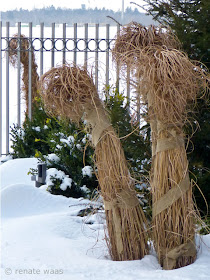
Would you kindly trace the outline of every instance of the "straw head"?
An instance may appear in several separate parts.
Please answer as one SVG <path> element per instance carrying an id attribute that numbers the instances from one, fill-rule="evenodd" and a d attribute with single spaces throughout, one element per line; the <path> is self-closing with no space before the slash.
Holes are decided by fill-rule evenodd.
<path id="1" fill-rule="evenodd" d="M 127 25 L 123 26 L 118 34 L 117 34 L 114 47 L 112 51 L 114 61 L 119 63 L 132 64 L 134 59 L 136 58 L 136 54 L 141 50 L 153 46 L 165 46 L 168 48 L 180 48 L 180 43 L 174 34 L 171 29 L 167 29 L 162 27 L 157 27 L 153 25 L 146 27 L 136 22 L 132 22 Z"/>
<path id="2" fill-rule="evenodd" d="M 126 75 L 128 67 L 132 72 L 131 82 L 136 86 L 137 96 L 142 98 L 147 102 L 149 107 L 152 107 L 150 119 L 157 117 L 162 123 L 174 124 L 178 126 L 183 125 L 187 119 L 187 106 L 189 102 L 196 100 L 197 93 L 202 89 L 206 90 L 209 80 L 208 73 L 204 71 L 205 67 L 202 67 L 200 63 L 190 61 L 186 54 L 179 50 L 180 44 L 178 40 L 170 29 L 152 26 L 145 27 L 137 23 L 133 22 L 128 25 L 123 27 L 119 33 L 116 39 L 115 45 L 112 51 L 114 60 L 121 65 L 122 74 Z"/>
<path id="3" fill-rule="evenodd" d="M 197 97 L 197 93 L 201 90 L 205 91 L 208 87 L 208 73 L 205 72 L 199 63 L 190 61 L 186 54 L 178 50 L 159 47 L 151 48 L 151 49 L 146 52 L 142 52 L 137 55 L 137 60 L 135 63 L 136 68 L 135 71 L 135 80 L 138 87 L 138 94 L 144 98 L 152 109 L 152 111 L 159 120 L 164 123 L 179 125 L 183 125 L 187 119 L 187 106 L 191 103 L 195 101 Z"/>
<path id="4" fill-rule="evenodd" d="M 78 122 L 82 117 L 85 110 L 90 107 L 93 107 L 95 103 L 97 103 L 99 99 L 95 85 L 94 85 L 92 77 L 89 74 L 86 69 L 75 65 L 64 64 L 64 65 L 57 67 L 53 68 L 47 72 L 41 77 L 40 84 L 40 93 L 43 99 L 45 106 L 46 110 L 53 115 L 60 116 L 63 118 L 68 118 L 73 121 Z"/>

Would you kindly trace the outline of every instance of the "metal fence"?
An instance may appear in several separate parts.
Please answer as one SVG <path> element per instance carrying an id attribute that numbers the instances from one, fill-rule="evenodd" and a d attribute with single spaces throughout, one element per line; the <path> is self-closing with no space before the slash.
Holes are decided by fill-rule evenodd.
<path id="1" fill-rule="evenodd" d="M 28 83 L 29 87 L 28 108 L 28 114 L 31 119 L 32 112 L 31 107 L 32 81 L 32 73 L 31 69 L 32 63 L 32 52 L 36 53 L 36 62 L 38 65 L 38 74 L 41 76 L 44 72 L 60 63 L 60 64 L 71 61 L 77 64 L 84 64 L 87 68 L 90 67 L 94 77 L 96 87 L 100 89 L 100 83 L 104 85 L 113 85 L 120 86 L 119 69 L 118 65 L 113 68 L 110 56 L 110 52 L 115 36 L 119 30 L 120 26 L 116 26 L 93 24 L 90 25 L 86 24 L 80 25 L 76 23 L 72 26 L 67 26 L 65 23 L 58 26 L 54 23 L 49 27 L 45 27 L 43 22 L 38 26 L 34 27 L 32 23 L 29 23 L 25 26 L 19 22 L 16 27 L 11 27 L 9 22 L 3 27 L 2 22 L 0 22 L 0 115 L 0 156 L 10 152 L 10 126 L 14 123 L 20 126 L 24 119 L 24 105 L 21 98 L 21 64 L 20 55 L 23 50 L 21 50 L 21 34 L 24 34 L 29 43 L 29 47 L 25 51 L 29 52 L 28 58 L 29 76 Z M 17 55 L 18 57 L 16 70 L 11 73 L 11 68 L 9 55 L 10 47 L 10 43 L 12 39 L 17 41 Z M 124 84 L 124 89 L 128 97 L 130 96 L 130 86 Z M 14 99 L 17 100 L 15 104 L 11 105 Z M 60 34 L 56 37 L 56 32 Z"/>

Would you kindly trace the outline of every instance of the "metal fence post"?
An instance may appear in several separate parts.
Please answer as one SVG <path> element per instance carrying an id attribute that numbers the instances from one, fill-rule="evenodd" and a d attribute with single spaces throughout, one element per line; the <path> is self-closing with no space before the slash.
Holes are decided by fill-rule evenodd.
<path id="1" fill-rule="evenodd" d="M 32 117 L 32 54 L 33 50 L 32 37 L 32 22 L 30 22 L 29 25 L 29 56 L 29 60 L 28 69 L 29 77 L 28 84 L 29 82 L 28 91 L 28 116 L 30 120 Z"/>
<path id="2" fill-rule="evenodd" d="M 52 37 L 51 41 L 52 39 L 52 43 L 51 58 L 51 67 L 54 67 L 55 63 L 55 52 L 54 54 L 55 50 L 55 23 L 52 23 L 52 34 L 51 39 Z"/>
<path id="3" fill-rule="evenodd" d="M 2 154 L 2 21 L 0 21 L 0 157 Z"/>
<path id="4" fill-rule="evenodd" d="M 21 106 L 20 108 L 21 101 L 20 103 L 21 97 L 21 58 L 21 46 L 22 42 L 21 41 L 21 22 L 18 22 L 18 44 L 17 53 L 18 57 L 17 64 L 17 122 L 18 126 L 20 126 L 21 120 Z"/>
<path id="5" fill-rule="evenodd" d="M 6 22 L 6 38 L 7 36 L 8 44 L 6 54 L 6 154 L 9 154 L 9 106 L 9 87 L 9 59 L 10 41 L 9 35 L 10 23 L 8 22 Z"/>
<path id="6" fill-rule="evenodd" d="M 137 122 L 140 123 L 140 97 L 137 93 Z"/>
<path id="7" fill-rule="evenodd" d="M 74 56 L 73 61 L 75 65 L 77 61 L 77 23 L 74 23 Z"/>
<path id="8" fill-rule="evenodd" d="M 119 62 L 117 62 L 116 69 L 116 87 L 119 93 L 119 85 L 120 73 L 120 69 Z M 117 34 L 119 34 L 120 30 L 120 24 L 117 24 Z"/>
<path id="9" fill-rule="evenodd" d="M 95 27 L 95 43 L 96 47 L 95 56 L 95 85 L 98 91 L 98 72 L 99 68 L 98 70 L 99 62 L 99 24 L 96 24 Z"/>
<path id="10" fill-rule="evenodd" d="M 65 64 L 66 60 L 66 23 L 63 23 L 63 52 L 62 50 L 63 55 L 62 59 L 62 63 Z"/>
<path id="11" fill-rule="evenodd" d="M 87 22 L 84 26 L 85 30 L 84 31 L 85 43 L 84 58 L 84 67 L 87 69 L 88 52 L 88 26 Z"/>
<path id="12" fill-rule="evenodd" d="M 44 47 L 43 49 L 44 39 L 43 41 L 44 37 L 44 23 L 41 23 L 40 26 L 40 41 L 41 45 L 40 52 L 40 76 L 44 75 L 43 74 L 43 53 Z"/>
<path id="13" fill-rule="evenodd" d="M 130 114 L 130 69 L 131 68 L 127 67 L 127 109 Z"/>
<path id="14" fill-rule="evenodd" d="M 108 24 L 106 24 L 106 86 L 109 87 L 109 55 L 110 41 L 109 43 L 110 35 L 110 25 Z"/>

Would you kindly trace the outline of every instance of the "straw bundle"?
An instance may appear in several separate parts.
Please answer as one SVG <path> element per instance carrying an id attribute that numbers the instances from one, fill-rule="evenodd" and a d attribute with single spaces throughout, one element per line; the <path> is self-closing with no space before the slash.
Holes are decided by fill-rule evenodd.
<path id="1" fill-rule="evenodd" d="M 184 142 L 183 126 L 187 120 L 187 111 L 186 107 L 189 102 L 195 101 L 197 92 L 202 88 L 207 88 L 207 78 L 205 72 L 197 65 L 192 63 L 185 54 L 180 51 L 173 48 L 179 45 L 175 37 L 169 32 L 161 32 L 161 28 L 150 27 L 147 29 L 135 23 L 123 28 L 121 33 L 118 35 L 113 52 L 114 59 L 119 62 L 122 66 L 127 65 L 133 70 L 135 77 L 135 82 L 138 88 L 140 96 L 148 103 L 148 119 L 151 125 L 152 137 L 152 153 L 153 157 L 151 175 L 151 184 L 153 196 L 153 233 L 154 243 L 158 256 L 160 262 L 164 269 L 172 269 L 181 267 L 192 263 L 196 257 L 196 250 L 194 242 L 194 213 L 192 195 L 192 187 L 189 179 L 188 168 L 188 164 Z M 121 46 L 126 44 L 126 48 Z M 127 41 L 125 44 L 125 37 Z"/>
<path id="2" fill-rule="evenodd" d="M 130 24 L 123 26 L 118 34 L 115 39 L 115 44 L 112 50 L 113 59 L 118 62 L 121 66 L 128 65 L 132 67 L 133 63 L 137 61 L 137 54 L 142 53 L 142 49 L 147 50 L 148 46 L 155 46 L 155 47 L 160 46 L 160 47 L 165 46 L 169 48 L 173 48 L 180 49 L 180 43 L 173 33 L 171 29 L 156 28 L 155 26 L 144 27 L 144 26 L 136 22 L 131 22 Z"/>
<path id="3" fill-rule="evenodd" d="M 121 144 L 112 127 L 100 100 L 92 79 L 88 74 L 86 69 L 80 68 L 76 66 L 63 65 L 63 66 L 51 69 L 41 79 L 41 88 L 40 92 L 44 101 L 45 105 L 51 114 L 59 115 L 70 119 L 76 122 L 83 117 L 92 128 L 92 141 L 95 147 L 95 162 L 98 174 L 97 174 L 101 191 L 104 201 L 107 225 L 109 239 L 107 240 L 111 255 L 114 260 L 128 260 L 141 258 L 148 253 L 147 236 L 145 227 L 146 221 L 143 211 L 136 196 L 134 189 L 134 182 L 130 176 L 127 164 Z"/>
<path id="4" fill-rule="evenodd" d="M 20 61 L 23 66 L 23 75 L 22 77 L 23 85 L 22 89 L 24 93 L 24 98 L 26 101 L 26 114 L 28 111 L 28 104 L 29 86 L 28 88 L 29 82 L 29 49 L 30 47 L 28 38 L 27 38 L 23 35 L 20 36 L 20 40 L 18 37 L 18 34 L 15 34 L 9 43 L 9 55 L 10 63 L 15 67 L 17 66 L 18 58 L 18 50 L 20 50 Z M 35 61 L 35 55 L 33 50 L 31 54 L 32 56 L 32 87 L 32 103 L 36 102 L 35 101 L 35 98 L 38 97 L 38 83 L 39 77 L 37 71 L 38 66 L 37 65 Z M 19 42 L 21 42 L 20 46 L 19 47 Z"/>
<path id="5" fill-rule="evenodd" d="M 59 67 L 52 68 L 41 77 L 40 86 L 40 92 L 44 102 L 46 110 L 52 115 L 59 116 L 70 119 L 78 124 L 84 114 L 85 108 L 91 108 L 101 103 L 98 96 L 95 86 L 91 77 L 88 75 L 86 70 L 75 66 L 71 67 L 69 64 L 65 64 Z"/>
<path id="6" fill-rule="evenodd" d="M 141 259 L 148 252 L 146 228 L 145 227 L 146 221 L 145 217 L 134 190 L 134 183 L 130 177 L 130 176 L 124 154 L 120 142 L 111 126 L 102 133 L 101 139 L 96 146 L 96 164 L 98 172 L 98 179 L 104 201 L 109 238 L 108 243 L 113 260 L 128 260 Z"/>

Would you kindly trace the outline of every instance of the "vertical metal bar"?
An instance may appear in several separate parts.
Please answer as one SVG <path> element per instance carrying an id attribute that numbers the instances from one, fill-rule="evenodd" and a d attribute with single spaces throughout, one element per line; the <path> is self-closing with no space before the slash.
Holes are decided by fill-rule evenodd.
<path id="1" fill-rule="evenodd" d="M 121 17 L 121 24 L 124 24 L 124 0 L 122 0 L 122 4 Z"/>
<path id="2" fill-rule="evenodd" d="M 117 62 L 116 69 L 116 88 L 118 91 L 119 93 L 119 87 L 120 73 L 120 69 L 119 62 Z M 117 24 L 117 34 L 119 34 L 120 30 L 120 26 L 121 25 Z"/>
<path id="3" fill-rule="evenodd" d="M 32 117 L 32 54 L 33 50 L 32 41 L 32 22 L 30 22 L 29 25 L 29 66 L 28 64 L 29 69 L 28 70 L 29 74 L 29 78 L 28 83 L 29 83 L 28 90 L 28 116 L 30 120 Z"/>
<path id="4" fill-rule="evenodd" d="M 129 113 L 130 111 L 130 69 L 131 68 L 127 67 L 127 109 Z"/>
<path id="5" fill-rule="evenodd" d="M 55 53 L 54 54 L 55 46 L 55 23 L 52 23 L 52 37 L 51 35 L 52 44 L 51 59 L 51 67 L 54 67 L 55 61 L 55 55 L 54 57 Z"/>
<path id="6" fill-rule="evenodd" d="M 109 33 L 110 29 L 110 25 L 108 24 L 106 24 L 106 85 L 108 88 L 109 84 L 109 50 L 110 46 L 109 41 L 110 38 L 109 37 L 110 31 Z"/>
<path id="7" fill-rule="evenodd" d="M 8 41 L 8 45 L 6 53 L 6 154 L 9 154 L 9 43 L 10 45 L 9 39 L 9 33 L 10 23 L 8 22 L 6 22 L 6 36 Z"/>
<path id="8" fill-rule="evenodd" d="M 77 23 L 74 23 L 74 56 L 73 61 L 75 65 L 77 61 Z"/>
<path id="9" fill-rule="evenodd" d="M 44 25 L 43 21 L 40 25 L 40 41 L 41 45 L 40 52 L 40 76 L 44 75 L 43 74 L 43 55 L 44 47 L 43 49 L 44 45 L 43 47 L 44 43 L 44 39 L 43 41 L 44 37 Z"/>
<path id="10" fill-rule="evenodd" d="M 140 123 L 140 97 L 138 93 L 137 95 L 137 121 L 139 125 Z"/>
<path id="11" fill-rule="evenodd" d="M 66 61 L 66 23 L 63 23 L 63 49 L 62 54 L 63 52 L 63 58 L 62 59 L 64 65 Z"/>
<path id="12" fill-rule="evenodd" d="M 22 46 L 21 37 L 21 22 L 18 22 L 18 43 L 17 56 L 18 56 L 17 63 L 17 122 L 18 126 L 20 126 L 21 120 L 21 106 L 20 108 L 21 100 L 21 63 L 20 59 L 21 55 L 21 44 Z"/>
<path id="13" fill-rule="evenodd" d="M 0 21 L 0 157 L 2 154 L 2 21 Z"/>
<path id="14" fill-rule="evenodd" d="M 87 68 L 88 53 L 88 25 L 87 22 L 84 26 L 85 28 L 84 32 L 85 30 L 84 34 L 85 33 L 84 35 L 85 39 L 85 44 L 84 59 L 84 67 Z"/>
<path id="15" fill-rule="evenodd" d="M 99 24 L 96 24 L 95 27 L 95 40 L 96 44 L 95 59 L 95 85 L 98 91 L 98 65 L 99 61 L 98 63 L 99 59 Z"/>

